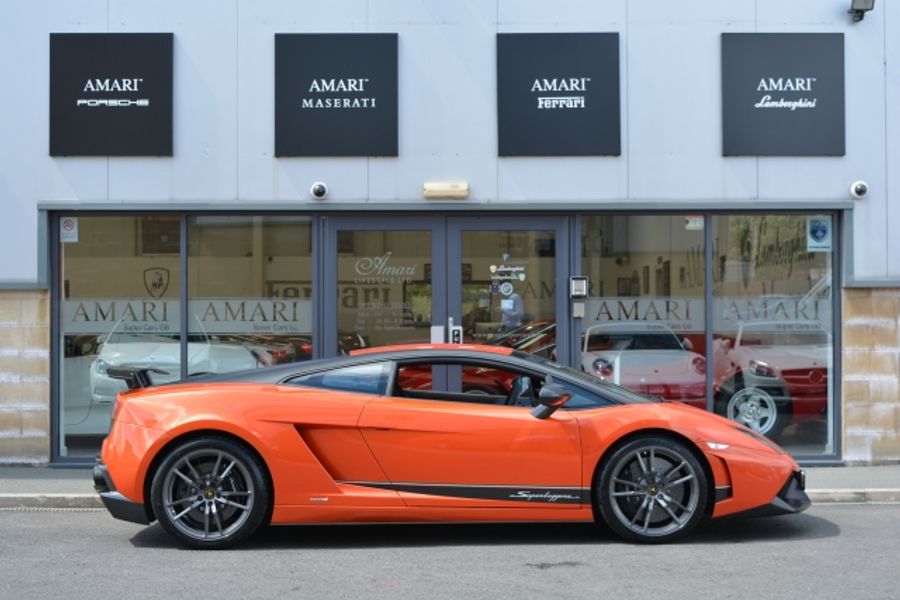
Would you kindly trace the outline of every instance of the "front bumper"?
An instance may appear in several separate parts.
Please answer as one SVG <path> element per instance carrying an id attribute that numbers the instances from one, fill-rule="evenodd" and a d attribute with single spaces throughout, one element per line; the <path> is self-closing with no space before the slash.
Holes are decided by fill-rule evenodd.
<path id="1" fill-rule="evenodd" d="M 748 517 L 774 516 L 799 513 L 810 507 L 811 501 L 805 491 L 805 471 L 797 470 L 792 473 L 777 495 L 769 504 L 729 516 Z"/>
<path id="2" fill-rule="evenodd" d="M 116 490 L 109 475 L 106 464 L 100 463 L 93 467 L 94 488 L 98 493 L 104 505 L 113 517 L 125 521 L 146 525 L 151 523 L 153 519 L 143 504 L 136 503 L 128 499 Z"/>

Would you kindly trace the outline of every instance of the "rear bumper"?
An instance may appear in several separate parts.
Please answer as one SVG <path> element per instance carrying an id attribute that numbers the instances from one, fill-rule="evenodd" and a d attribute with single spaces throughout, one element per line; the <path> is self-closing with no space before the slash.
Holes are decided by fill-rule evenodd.
<path id="1" fill-rule="evenodd" d="M 143 504 L 132 502 L 115 489 L 105 464 L 100 463 L 94 466 L 93 471 L 94 488 L 98 493 L 104 505 L 113 517 L 122 520 L 145 525 L 150 524 L 153 520 Z"/>
<path id="2" fill-rule="evenodd" d="M 797 470 L 792 473 L 779 492 L 769 504 L 728 516 L 745 517 L 754 517 L 773 516 L 799 513 L 810 507 L 811 501 L 805 491 L 805 471 Z"/>

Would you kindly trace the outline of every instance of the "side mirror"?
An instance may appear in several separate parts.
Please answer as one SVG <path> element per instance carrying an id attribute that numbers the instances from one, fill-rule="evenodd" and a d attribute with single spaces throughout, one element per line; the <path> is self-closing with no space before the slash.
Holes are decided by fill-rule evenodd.
<path id="1" fill-rule="evenodd" d="M 552 383 L 548 383 L 541 387 L 538 398 L 539 404 L 531 413 L 536 419 L 546 419 L 567 402 L 571 398 L 571 394 L 561 385 Z"/>
<path id="2" fill-rule="evenodd" d="M 693 351 L 694 347 L 693 344 L 690 339 L 686 337 L 682 337 L 681 340 L 683 348 L 688 351 Z"/>

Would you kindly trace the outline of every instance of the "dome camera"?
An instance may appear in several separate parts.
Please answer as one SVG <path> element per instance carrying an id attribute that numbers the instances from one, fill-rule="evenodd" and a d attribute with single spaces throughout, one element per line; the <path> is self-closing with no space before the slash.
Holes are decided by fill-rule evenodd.
<path id="1" fill-rule="evenodd" d="M 855 199 L 862 199 L 868 196 L 869 190 L 869 186 L 866 182 L 862 181 L 857 181 L 852 183 L 850 187 L 850 195 Z"/>
<path id="2" fill-rule="evenodd" d="M 315 198 L 320 200 L 326 198 L 328 191 L 327 185 L 324 182 L 318 181 L 312 184 L 310 190 L 310 194 Z"/>

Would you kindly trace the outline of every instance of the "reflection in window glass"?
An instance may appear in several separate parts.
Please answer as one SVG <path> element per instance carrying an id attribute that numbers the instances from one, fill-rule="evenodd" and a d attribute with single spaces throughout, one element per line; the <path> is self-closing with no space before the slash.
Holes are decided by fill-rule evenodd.
<path id="1" fill-rule="evenodd" d="M 582 218 L 583 273 L 589 277 L 589 294 L 582 326 L 582 369 L 602 379 L 641 393 L 685 402 L 706 409 L 706 374 L 704 304 L 705 282 L 705 242 L 703 217 L 689 216 L 628 216 L 608 215 Z"/>
<path id="2" fill-rule="evenodd" d="M 831 453 L 835 450 L 830 436 L 833 407 L 832 266 L 831 216 L 809 215 L 746 216 L 714 217 L 714 345 L 712 356 L 714 366 L 715 410 L 777 440 L 791 452 L 803 454 Z"/>
<path id="3" fill-rule="evenodd" d="M 496 230 L 492 231 L 464 231 L 461 236 L 462 254 L 462 280 L 460 284 L 464 341 L 505 346 L 524 352 L 550 358 L 556 356 L 556 307 L 555 303 L 556 251 L 556 239 L 554 231 L 539 231 Z"/>
<path id="4" fill-rule="evenodd" d="M 154 367 L 166 373 L 153 375 L 155 382 L 173 381 L 180 377 L 179 313 L 179 217 L 162 215 L 149 220 L 132 216 L 78 216 L 77 235 L 60 245 L 61 282 L 60 317 L 61 321 L 60 434 L 60 455 L 65 456 L 95 456 L 109 428 L 111 411 L 117 393 L 126 388 L 123 382 L 109 377 L 107 369 L 112 366 Z"/>
<path id="5" fill-rule="evenodd" d="M 189 307 L 188 326 L 188 376 L 256 368 L 309 359 L 312 355 L 312 276 L 310 219 L 306 217 L 198 216 L 188 220 Z"/>
<path id="6" fill-rule="evenodd" d="M 386 345 L 414 342 L 426 342 L 430 340 L 432 290 L 431 277 L 431 233 L 427 231 L 351 231 L 338 231 L 338 287 L 336 297 L 338 307 L 339 353 L 348 353 L 357 347 Z"/>

